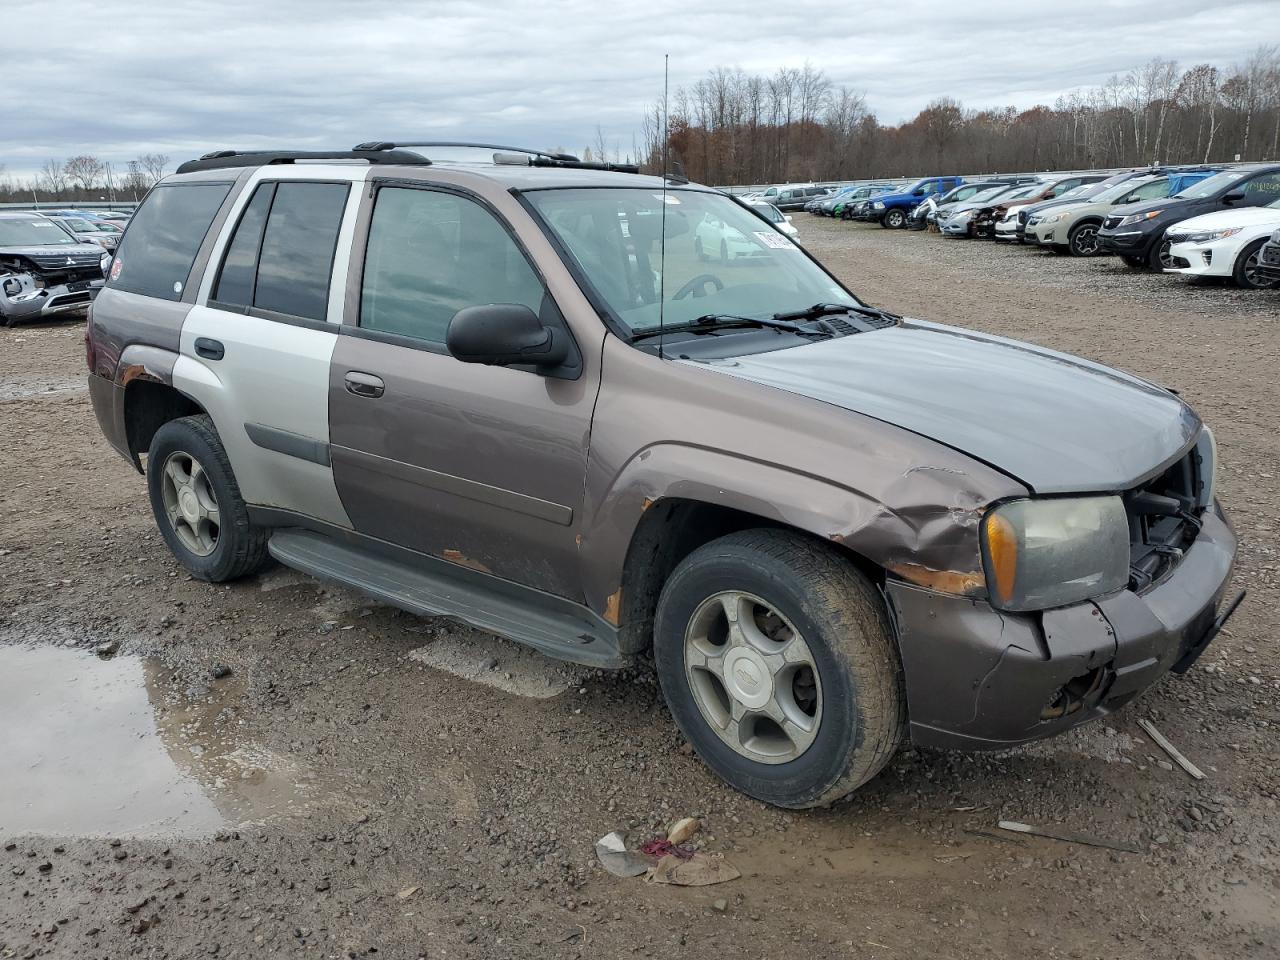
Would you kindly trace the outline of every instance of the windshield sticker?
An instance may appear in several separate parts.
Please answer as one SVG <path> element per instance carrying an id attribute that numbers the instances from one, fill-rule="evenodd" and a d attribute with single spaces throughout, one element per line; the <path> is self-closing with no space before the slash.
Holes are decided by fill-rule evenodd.
<path id="1" fill-rule="evenodd" d="M 662 195 L 664 194 L 654 194 L 653 198 L 671 205 L 680 205 L 680 200 L 676 197 L 670 194 Z"/>
<path id="2" fill-rule="evenodd" d="M 757 231 L 753 234 L 761 243 L 768 247 L 779 249 L 795 249 L 795 245 L 789 239 L 782 235 L 774 232 Z"/>
<path id="3" fill-rule="evenodd" d="M 29 221 L 32 227 L 46 229 L 57 229 L 55 223 L 48 221 L 33 221 Z"/>

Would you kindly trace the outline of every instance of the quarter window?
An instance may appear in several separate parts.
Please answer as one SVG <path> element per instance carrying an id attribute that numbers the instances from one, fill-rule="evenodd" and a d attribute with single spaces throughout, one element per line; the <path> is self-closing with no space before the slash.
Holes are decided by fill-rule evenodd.
<path id="1" fill-rule="evenodd" d="M 246 207 L 229 245 L 212 298 L 218 305 L 260 310 L 316 321 L 326 320 L 332 266 L 339 231 L 350 185 L 346 184 L 303 182 L 269 182 L 260 184 Z"/>
<path id="2" fill-rule="evenodd" d="M 109 286 L 122 291 L 172 301 L 180 301 L 186 287 L 195 258 L 213 220 L 231 188 L 231 183 L 165 183 L 152 189 L 133 217 L 112 265 Z"/>
<path id="3" fill-rule="evenodd" d="M 443 345 L 449 324 L 456 312 L 466 307 L 494 303 L 523 304 L 539 314 L 545 292 L 542 282 L 508 232 L 487 209 L 470 199 L 449 193 L 409 188 L 383 188 L 378 194 L 370 226 L 362 284 L 360 327 Z"/>

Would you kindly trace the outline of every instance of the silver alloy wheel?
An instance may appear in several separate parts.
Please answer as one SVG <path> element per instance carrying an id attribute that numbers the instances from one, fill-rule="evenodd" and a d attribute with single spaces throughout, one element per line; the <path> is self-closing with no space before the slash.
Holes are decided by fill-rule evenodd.
<path id="1" fill-rule="evenodd" d="M 695 702 L 704 719 L 726 745 L 745 758 L 759 763 L 778 764 L 795 760 L 813 744 L 822 719 L 822 693 L 816 663 L 808 644 L 792 624 L 761 598 L 748 593 L 729 591 L 713 595 L 698 607 L 685 630 L 684 655 L 686 673 Z"/>
<path id="2" fill-rule="evenodd" d="M 1164 240 L 1160 244 L 1157 255 L 1159 268 L 1162 271 L 1173 267 L 1173 261 L 1171 253 L 1171 241 Z"/>
<path id="3" fill-rule="evenodd" d="M 1074 243 L 1076 251 L 1082 256 L 1090 256 L 1096 253 L 1099 246 L 1098 227 L 1090 225 L 1079 227 L 1075 234 Z"/>
<path id="4" fill-rule="evenodd" d="M 168 520 L 184 547 L 197 556 L 208 556 L 216 549 L 220 530 L 220 517 L 217 502 L 207 475 L 200 463 L 191 454 L 175 450 L 164 462 L 161 483 L 162 496 Z"/>

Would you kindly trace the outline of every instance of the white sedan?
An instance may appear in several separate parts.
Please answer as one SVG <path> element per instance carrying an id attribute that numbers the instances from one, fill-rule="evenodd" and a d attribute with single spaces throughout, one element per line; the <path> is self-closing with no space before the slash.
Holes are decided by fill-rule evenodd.
<path id="1" fill-rule="evenodd" d="M 772 204 L 758 202 L 750 205 L 767 223 L 759 223 L 759 229 L 746 234 L 708 212 L 694 230 L 694 249 L 699 260 L 717 260 L 722 263 L 759 257 L 765 254 L 767 247 L 791 246 L 791 240 L 785 235 L 796 233 L 795 229 Z M 774 223 L 768 211 L 782 218 L 782 223 Z"/>
<path id="2" fill-rule="evenodd" d="M 1237 286 L 1244 288 L 1275 288 L 1278 284 L 1257 274 L 1257 263 L 1261 248 L 1273 231 L 1280 227 L 1280 198 L 1265 206 L 1227 209 L 1185 220 L 1170 227 L 1166 233 L 1172 266 L 1164 271 L 1195 276 L 1211 276 L 1231 278 Z"/>
<path id="3" fill-rule="evenodd" d="M 1021 204 L 1008 207 L 1004 217 L 995 224 L 993 236 L 996 241 L 1011 242 L 1017 240 L 1017 231 L 1019 212 L 1028 204 Z"/>

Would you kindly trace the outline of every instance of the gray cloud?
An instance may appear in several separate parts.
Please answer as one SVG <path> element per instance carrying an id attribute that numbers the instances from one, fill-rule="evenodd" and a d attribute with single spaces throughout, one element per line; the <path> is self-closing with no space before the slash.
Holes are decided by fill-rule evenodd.
<path id="1" fill-rule="evenodd" d="M 1132 2 L 1031 4 L 1001 0 L 963 7 L 910 0 L 881 5 L 802 0 L 769 3 L 710 0 L 697 5 L 660 0 L 637 4 L 447 0 L 356 3 L 348 0 L 143 0 L 111 5 L 96 0 L 4 0 L 6 44 L 0 88 L 10 109 L 0 140 L 0 162 L 12 173 L 31 173 L 47 159 L 87 152 L 119 162 L 148 151 L 167 153 L 176 160 L 224 147 L 347 146 L 368 139 L 491 139 L 581 150 L 602 126 L 608 142 L 628 152 L 646 106 L 661 96 L 663 53 L 671 53 L 672 86 L 691 83 L 719 64 L 764 73 L 809 60 L 840 84 L 860 90 L 884 123 L 910 118 L 931 98 L 948 94 L 973 107 L 1046 103 L 1073 88 L 1096 85 L 1155 56 L 1224 66 L 1242 59 L 1259 43 L 1277 39 L 1274 0 Z M 43 37 L 38 58 L 25 59 L 23 37 Z"/>

